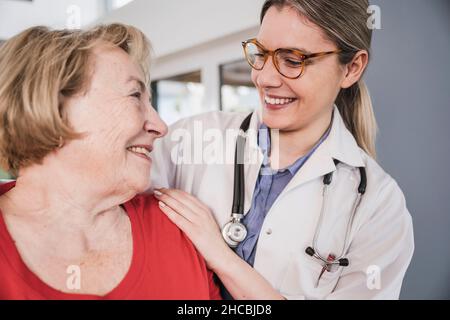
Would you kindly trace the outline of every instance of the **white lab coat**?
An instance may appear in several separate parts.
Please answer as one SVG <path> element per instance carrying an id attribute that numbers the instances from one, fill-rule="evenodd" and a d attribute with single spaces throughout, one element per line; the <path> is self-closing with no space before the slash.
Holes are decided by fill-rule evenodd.
<path id="1" fill-rule="evenodd" d="M 371 158 L 358 146 L 354 138 L 345 125 L 336 107 L 331 133 L 294 177 L 272 206 L 265 219 L 258 242 L 254 267 L 263 276 L 287 299 L 398 299 L 402 282 L 414 250 L 412 220 L 406 206 L 403 194 L 396 182 Z M 229 221 L 231 212 L 234 170 L 233 163 L 222 164 L 180 163 L 182 151 L 186 147 L 201 142 L 202 137 L 195 137 L 196 130 L 214 129 L 219 133 L 229 128 L 238 129 L 247 114 L 212 112 L 180 121 L 171 127 L 168 135 L 156 143 L 153 155 L 152 186 L 156 188 L 163 187 L 177 188 L 192 194 L 210 207 L 218 223 L 222 227 Z M 325 272 L 317 289 L 315 285 L 322 268 L 320 262 L 305 254 L 305 249 L 312 244 L 323 200 L 323 176 L 330 172 L 334 173 L 317 248 L 324 257 L 333 252 L 336 256 L 341 252 L 352 207 L 357 196 L 357 189 L 360 179 L 359 170 L 354 167 L 366 167 L 368 185 L 349 234 L 350 242 L 345 254 L 351 264 L 347 267 L 340 267 L 334 272 Z M 258 160 L 245 165 L 245 213 L 250 209 L 256 181 L 263 157 L 254 137 L 247 139 L 246 157 L 256 156 Z M 253 115 L 250 125 L 250 131 L 259 129 L 261 114 L 257 112 Z M 182 140 L 174 141 L 181 128 L 187 134 Z M 333 159 L 340 160 L 337 171 Z M 234 160 L 234 140 L 231 152 Z"/>

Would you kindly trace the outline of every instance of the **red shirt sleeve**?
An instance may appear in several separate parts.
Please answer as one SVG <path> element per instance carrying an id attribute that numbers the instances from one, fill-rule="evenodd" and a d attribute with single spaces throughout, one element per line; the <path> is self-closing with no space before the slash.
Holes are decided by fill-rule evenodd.
<path id="1" fill-rule="evenodd" d="M 220 289 L 218 284 L 216 282 L 216 278 L 213 272 L 209 270 L 208 271 L 209 291 L 211 301 L 212 300 L 222 300 L 222 297 L 220 293 Z"/>
<path id="2" fill-rule="evenodd" d="M 176 226 L 161 210 L 158 205 L 158 200 L 152 196 L 144 195 L 137 197 L 140 216 L 143 221 L 143 228 L 146 235 L 145 242 L 148 248 L 146 254 L 150 257 L 146 260 L 154 263 L 149 267 L 153 270 L 158 270 L 159 276 L 152 281 L 152 287 L 160 283 L 159 292 L 186 292 L 197 300 L 201 292 L 203 298 L 199 299 L 222 300 L 219 287 L 216 281 L 216 277 L 212 271 L 208 270 L 204 259 L 183 231 Z M 164 274 L 170 275 L 170 281 L 164 281 Z M 174 288 L 170 288 L 167 284 L 176 284 L 180 287 Z"/>

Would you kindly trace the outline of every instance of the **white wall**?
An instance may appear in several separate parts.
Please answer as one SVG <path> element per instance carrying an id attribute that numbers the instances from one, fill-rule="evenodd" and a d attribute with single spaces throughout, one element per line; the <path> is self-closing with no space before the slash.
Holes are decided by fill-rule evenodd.
<path id="1" fill-rule="evenodd" d="M 173 0 L 135 0 L 126 6 L 111 13 L 101 19 L 102 23 L 120 22 L 134 25 L 143 31 L 152 42 L 155 58 L 151 71 L 152 80 L 157 80 L 194 71 L 201 70 L 203 83 L 206 92 L 202 107 L 204 111 L 215 110 L 219 109 L 220 93 L 220 81 L 219 68 L 221 64 L 238 60 L 244 58 L 241 42 L 255 36 L 258 30 L 260 11 L 264 0 L 193 0 L 189 1 Z"/>
<path id="2" fill-rule="evenodd" d="M 135 0 L 126 6 L 108 14 L 105 18 L 101 18 L 101 22 L 121 22 L 131 24 L 141 29 L 152 41 L 156 55 L 160 57 L 235 33 L 258 25 L 260 10 L 264 0 L 191 0 L 187 1 L 179 0 Z"/>
<path id="3" fill-rule="evenodd" d="M 4 40 L 9 38 L 29 27 L 39 25 L 44 25 L 56 28 L 64 28 L 76 22 L 78 15 L 82 27 L 89 24 L 105 13 L 106 7 L 104 0 L 35 0 L 31 2 L 25 1 L 0 0 L 0 39 Z"/>
<path id="4" fill-rule="evenodd" d="M 135 0 L 123 7 L 107 14 L 102 18 L 97 18 L 106 12 L 106 0 L 36 0 L 32 2 L 22 1 L 0 0 L 0 39 L 6 39 L 33 25 L 45 25 L 56 28 L 66 28 L 68 23 L 73 23 L 74 12 L 68 12 L 68 8 L 75 3 L 80 9 L 81 26 L 97 23 L 121 22 L 133 25 L 141 29 L 151 40 L 156 58 L 152 70 L 152 78 L 156 80 L 196 70 L 202 70 L 202 81 L 207 91 L 203 105 L 205 111 L 219 108 L 219 65 L 243 58 L 240 42 L 256 35 L 260 10 L 264 0 L 229 0 L 225 1 L 215 0 Z"/>

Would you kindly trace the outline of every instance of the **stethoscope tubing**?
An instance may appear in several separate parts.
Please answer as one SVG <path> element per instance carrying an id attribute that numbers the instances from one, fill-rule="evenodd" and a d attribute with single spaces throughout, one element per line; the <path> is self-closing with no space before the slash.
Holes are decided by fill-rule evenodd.
<path id="1" fill-rule="evenodd" d="M 343 247 L 338 257 L 330 260 L 330 256 L 326 258 L 317 250 L 318 240 L 320 236 L 324 218 L 327 207 L 329 189 L 333 179 L 333 172 L 324 176 L 323 200 L 319 217 L 314 235 L 312 246 L 306 249 L 307 254 L 323 262 L 325 266 L 337 265 L 344 266 L 349 266 L 348 259 L 344 258 L 347 249 L 349 244 L 351 230 L 353 226 L 355 216 L 367 187 L 367 177 L 365 168 L 360 167 L 360 182 L 358 189 L 357 197 L 352 207 L 351 215 L 347 224 Z M 245 187 L 244 166 L 244 155 L 246 140 L 246 134 L 249 128 L 252 115 L 251 113 L 242 123 L 237 139 L 235 157 L 234 180 L 233 200 L 231 220 L 227 224 L 222 231 L 225 240 L 231 247 L 236 248 L 239 243 L 243 241 L 234 239 L 229 235 L 230 233 L 226 229 L 234 225 L 238 225 L 244 228 L 246 233 L 246 227 L 241 222 L 244 216 Z M 336 171 L 340 162 L 335 160 Z"/>

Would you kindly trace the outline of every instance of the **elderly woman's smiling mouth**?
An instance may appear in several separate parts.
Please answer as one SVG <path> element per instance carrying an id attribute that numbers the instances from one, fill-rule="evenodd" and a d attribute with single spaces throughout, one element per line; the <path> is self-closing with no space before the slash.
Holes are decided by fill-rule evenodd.
<path id="1" fill-rule="evenodd" d="M 138 157 L 142 158 L 150 162 L 150 164 L 152 160 L 151 158 L 151 154 L 153 150 L 153 146 L 149 145 L 134 145 L 129 147 L 128 146 L 127 150 Z"/>

